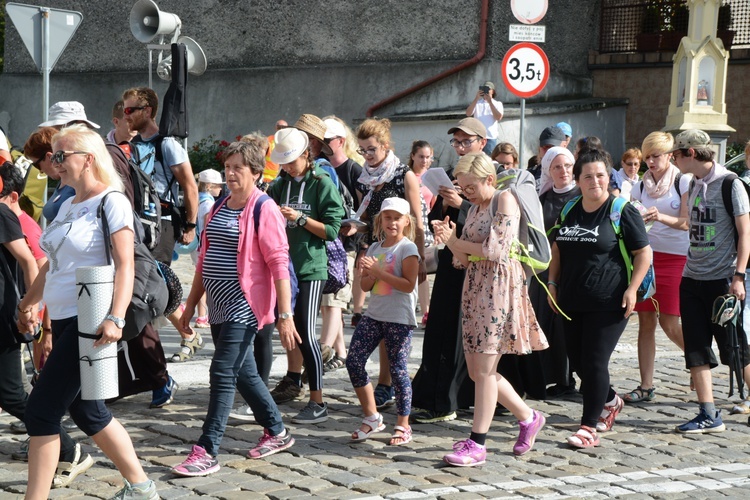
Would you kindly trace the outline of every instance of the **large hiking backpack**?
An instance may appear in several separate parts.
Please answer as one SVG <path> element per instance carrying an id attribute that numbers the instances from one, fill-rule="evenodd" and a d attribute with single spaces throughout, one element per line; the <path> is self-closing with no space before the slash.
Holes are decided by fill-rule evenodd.
<path id="1" fill-rule="evenodd" d="M 169 298 L 169 292 L 164 278 L 161 274 L 157 263 L 142 241 L 143 235 L 138 225 L 134 224 L 135 233 L 134 238 L 134 274 L 133 293 L 125 315 L 126 324 L 122 332 L 122 341 L 128 341 L 138 336 L 145 326 L 155 318 L 164 314 Z M 105 242 L 105 250 L 108 264 L 113 262 L 111 250 L 111 235 L 104 205 L 111 192 L 104 195 L 97 211 L 97 217 L 101 219 Z"/>
<path id="2" fill-rule="evenodd" d="M 511 169 L 505 171 L 497 181 L 498 190 L 510 190 L 516 199 L 521 210 L 521 217 L 519 227 L 519 238 L 514 241 L 510 255 L 522 263 L 527 277 L 547 269 L 551 260 L 551 249 L 545 232 L 542 206 L 536 190 L 536 181 L 533 175 L 525 170 Z M 495 196 L 491 204 L 491 213 L 493 218 L 497 208 L 497 200 Z"/>
<path id="3" fill-rule="evenodd" d="M 120 146 L 113 143 L 107 142 L 107 148 L 111 155 L 117 157 L 120 162 L 125 162 L 128 166 L 133 193 L 133 207 L 143 228 L 143 242 L 150 251 L 154 250 L 159 245 L 161 234 L 161 204 L 150 175 L 146 174 L 139 166 L 137 161 L 134 157 L 133 151 L 136 147 L 131 147 L 131 155 L 127 155 Z"/>

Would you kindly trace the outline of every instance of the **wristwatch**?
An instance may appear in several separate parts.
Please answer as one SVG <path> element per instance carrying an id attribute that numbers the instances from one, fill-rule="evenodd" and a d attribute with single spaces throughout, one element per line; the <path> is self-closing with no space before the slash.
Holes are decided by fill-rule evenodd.
<path id="1" fill-rule="evenodd" d="M 188 222 L 184 223 L 184 229 L 189 230 L 194 229 L 197 227 L 196 223 L 191 222 Z"/>
<path id="2" fill-rule="evenodd" d="M 734 275 L 735 277 L 739 277 L 742 281 L 745 281 L 745 276 L 747 275 L 743 272 L 741 272 L 735 271 Z"/>
<path id="3" fill-rule="evenodd" d="M 296 222 L 299 227 L 303 227 L 306 225 L 308 218 L 306 214 L 302 213 L 300 213 L 300 214 L 296 220 Z"/>
<path id="4" fill-rule="evenodd" d="M 293 312 L 284 312 L 279 314 L 279 318 L 284 320 L 289 319 L 291 319 L 293 316 Z"/>
<path id="5" fill-rule="evenodd" d="M 126 323 L 125 319 L 121 318 L 119 318 L 111 314 L 110 314 L 106 316 L 105 320 L 109 320 L 113 322 L 118 329 L 123 329 Z"/>

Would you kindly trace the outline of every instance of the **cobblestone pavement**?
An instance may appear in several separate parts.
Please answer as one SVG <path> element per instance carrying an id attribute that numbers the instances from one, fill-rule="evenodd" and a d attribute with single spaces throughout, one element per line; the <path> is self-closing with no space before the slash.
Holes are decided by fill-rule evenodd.
<path id="1" fill-rule="evenodd" d="M 206 478 L 175 478 L 168 469 L 182 460 L 199 435 L 208 399 L 208 370 L 211 348 L 209 344 L 195 359 L 182 364 L 170 364 L 170 372 L 181 385 L 174 403 L 162 409 L 149 409 L 150 394 L 141 394 L 113 404 L 112 411 L 127 427 L 148 475 L 157 482 L 160 496 L 168 499 L 194 495 L 217 499 L 288 498 L 468 498 L 701 498 L 714 497 L 747 498 L 750 487 L 750 429 L 747 415 L 728 415 L 734 401 L 727 400 L 728 382 L 726 366 L 714 370 L 716 404 L 722 409 L 727 431 L 716 434 L 689 436 L 674 433 L 674 426 L 694 416 L 697 408 L 680 352 L 658 331 L 656 372 L 657 400 L 651 403 L 626 406 L 612 431 L 601 435 L 601 446 L 592 450 L 574 451 L 565 444 L 565 438 L 576 430 L 582 404 L 578 395 L 566 399 L 528 402 L 547 416 L 547 423 L 531 452 L 520 458 L 511 454 L 518 427 L 512 416 L 496 416 L 489 434 L 487 463 L 479 468 L 452 468 L 440 461 L 455 440 L 466 438 L 471 428 L 471 413 L 462 413 L 452 422 L 414 426 L 414 442 L 404 447 L 388 446 L 388 432 L 360 444 L 350 444 L 348 436 L 362 418 L 345 369 L 326 374 L 324 381 L 331 419 L 319 425 L 301 426 L 288 423 L 305 401 L 281 405 L 281 411 L 297 443 L 289 450 L 262 460 L 245 459 L 246 452 L 259 438 L 262 430 L 257 424 L 229 425 L 222 444 L 221 471 Z M 97 463 L 65 489 L 53 490 L 51 498 L 108 498 L 121 487 L 121 478 L 112 465 L 81 431 L 74 433 Z M 0 418 L 0 500 L 20 497 L 26 489 L 26 464 L 9 458 L 26 436 L 9 434 L 10 417 Z M 611 361 L 612 383 L 620 393 L 638 386 L 636 340 L 638 322 L 632 319 Z M 409 367 L 412 374 L 417 370 L 424 331 L 417 330 Z M 168 357 L 180 343 L 173 329 L 161 329 Z M 279 345 L 271 383 L 285 372 L 285 359 Z M 393 408 L 384 411 L 386 423 L 391 430 L 396 418 Z M 370 373 L 378 371 L 373 357 Z M 353 330 L 346 328 L 347 341 Z"/>

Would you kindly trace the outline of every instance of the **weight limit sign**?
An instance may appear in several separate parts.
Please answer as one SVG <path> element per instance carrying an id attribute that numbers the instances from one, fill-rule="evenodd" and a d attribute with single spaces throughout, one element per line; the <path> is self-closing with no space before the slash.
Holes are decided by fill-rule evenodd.
<path id="1" fill-rule="evenodd" d="M 549 61 L 543 50 L 536 44 L 523 42 L 514 45 L 506 54 L 502 62 L 502 76 L 506 88 L 515 95 L 522 98 L 532 97 L 542 91 L 548 82 L 550 70 Z"/>

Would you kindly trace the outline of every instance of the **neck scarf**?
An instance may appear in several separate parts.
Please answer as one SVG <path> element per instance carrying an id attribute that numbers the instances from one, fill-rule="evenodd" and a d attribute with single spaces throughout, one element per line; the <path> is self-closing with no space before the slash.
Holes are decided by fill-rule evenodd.
<path id="1" fill-rule="evenodd" d="M 713 161 L 713 167 L 706 176 L 701 179 L 694 176 L 695 186 L 701 190 L 701 200 L 706 200 L 706 193 L 708 184 L 718 179 L 722 179 L 728 172 L 724 166 L 720 165 Z"/>
<path id="2" fill-rule="evenodd" d="M 574 189 L 576 186 L 576 184 L 574 180 L 572 183 L 565 187 L 560 189 L 556 188 L 553 185 L 552 190 L 554 193 L 561 194 L 569 192 Z"/>
<path id="3" fill-rule="evenodd" d="M 656 182 L 650 169 L 644 175 L 642 180 L 646 193 L 653 199 L 657 199 L 667 194 L 670 188 L 674 185 L 674 181 L 678 168 L 670 164 L 667 169 L 667 170 L 658 182 Z"/>
<path id="4" fill-rule="evenodd" d="M 397 169 L 401 163 L 399 159 L 390 149 L 385 159 L 376 167 L 372 167 L 366 161 L 363 166 L 362 173 L 357 180 L 369 188 L 368 192 L 364 198 L 355 216 L 356 219 L 360 219 L 360 217 L 367 207 L 374 191 L 377 187 L 390 181 L 394 178 Z"/>

